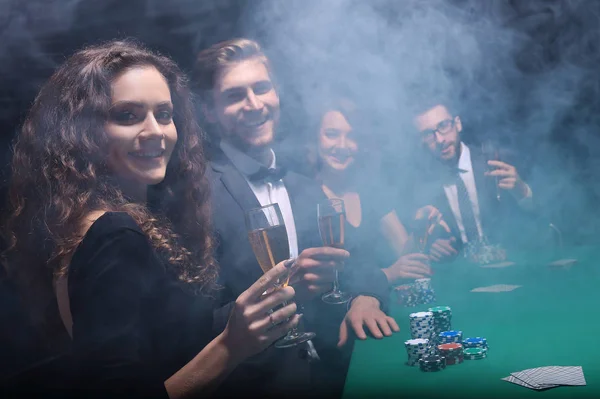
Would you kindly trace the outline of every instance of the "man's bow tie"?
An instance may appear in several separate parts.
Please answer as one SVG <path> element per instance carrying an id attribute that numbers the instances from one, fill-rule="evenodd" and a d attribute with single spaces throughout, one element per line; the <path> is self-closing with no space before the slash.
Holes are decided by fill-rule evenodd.
<path id="1" fill-rule="evenodd" d="M 276 182 L 284 178 L 287 172 L 286 168 L 282 167 L 273 168 L 261 167 L 258 171 L 248 176 L 249 180 L 253 182 L 268 181 L 272 182 Z"/>

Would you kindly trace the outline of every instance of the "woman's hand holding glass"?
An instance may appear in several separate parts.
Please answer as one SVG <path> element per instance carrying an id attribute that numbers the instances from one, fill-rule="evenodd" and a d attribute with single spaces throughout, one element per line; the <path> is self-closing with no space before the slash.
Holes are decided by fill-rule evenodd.
<path id="1" fill-rule="evenodd" d="M 434 207 L 429 205 L 419 209 L 415 215 L 415 221 L 419 231 L 413 235 L 413 242 L 416 246 L 416 250 L 421 253 L 428 253 L 430 260 L 437 262 L 447 261 L 452 259 L 459 253 L 455 247 L 456 241 L 452 234 L 449 226 L 444 219 L 440 211 Z M 439 232 L 435 238 L 431 238 L 436 230 Z"/>
<path id="2" fill-rule="evenodd" d="M 283 278 L 289 273 L 288 267 L 292 267 L 290 261 L 283 261 L 270 270 L 237 298 L 234 305 L 224 332 L 224 338 L 235 351 L 247 357 L 260 353 L 297 326 L 301 316 L 296 313 L 297 308 L 295 303 L 288 303 L 295 295 L 294 287 L 288 286 L 272 290 L 267 295 L 263 294 L 277 283 L 278 279 Z"/>
<path id="3" fill-rule="evenodd" d="M 402 256 L 393 264 L 387 268 L 383 269 L 383 271 L 387 278 L 390 284 L 394 284 L 403 279 L 410 279 L 429 278 L 433 273 L 429 263 L 429 258 L 427 255 L 420 253 L 411 253 Z"/>

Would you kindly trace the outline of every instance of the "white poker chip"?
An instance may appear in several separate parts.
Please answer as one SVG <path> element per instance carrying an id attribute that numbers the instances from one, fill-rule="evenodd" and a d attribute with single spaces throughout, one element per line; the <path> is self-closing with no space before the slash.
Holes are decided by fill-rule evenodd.
<path id="1" fill-rule="evenodd" d="M 405 345 L 425 345 L 429 343 L 429 340 L 427 339 L 411 339 L 406 341 L 405 340 Z"/>
<path id="2" fill-rule="evenodd" d="M 408 316 L 411 318 L 426 318 L 433 317 L 433 313 L 431 312 L 415 312 L 417 313 L 412 313 Z"/>

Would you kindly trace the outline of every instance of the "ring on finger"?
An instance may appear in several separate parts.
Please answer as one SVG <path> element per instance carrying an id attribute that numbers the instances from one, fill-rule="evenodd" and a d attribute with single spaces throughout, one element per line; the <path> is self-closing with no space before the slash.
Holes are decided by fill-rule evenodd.
<path id="1" fill-rule="evenodd" d="M 271 312 L 269 315 L 269 320 L 272 327 L 276 327 L 277 325 L 278 324 L 274 322 L 273 318 L 273 314 Z"/>

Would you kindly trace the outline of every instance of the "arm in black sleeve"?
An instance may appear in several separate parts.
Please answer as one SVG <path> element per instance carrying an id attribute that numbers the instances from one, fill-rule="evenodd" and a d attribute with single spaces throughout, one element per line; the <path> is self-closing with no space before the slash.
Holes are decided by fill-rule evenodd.
<path id="1" fill-rule="evenodd" d="M 387 278 L 381 269 L 375 266 L 363 265 L 356 265 L 356 268 L 351 265 L 346 268 L 348 271 L 344 277 L 345 288 L 355 297 L 361 295 L 374 297 L 379 300 L 381 310 L 387 313 L 389 308 L 389 302 L 390 290 Z"/>

